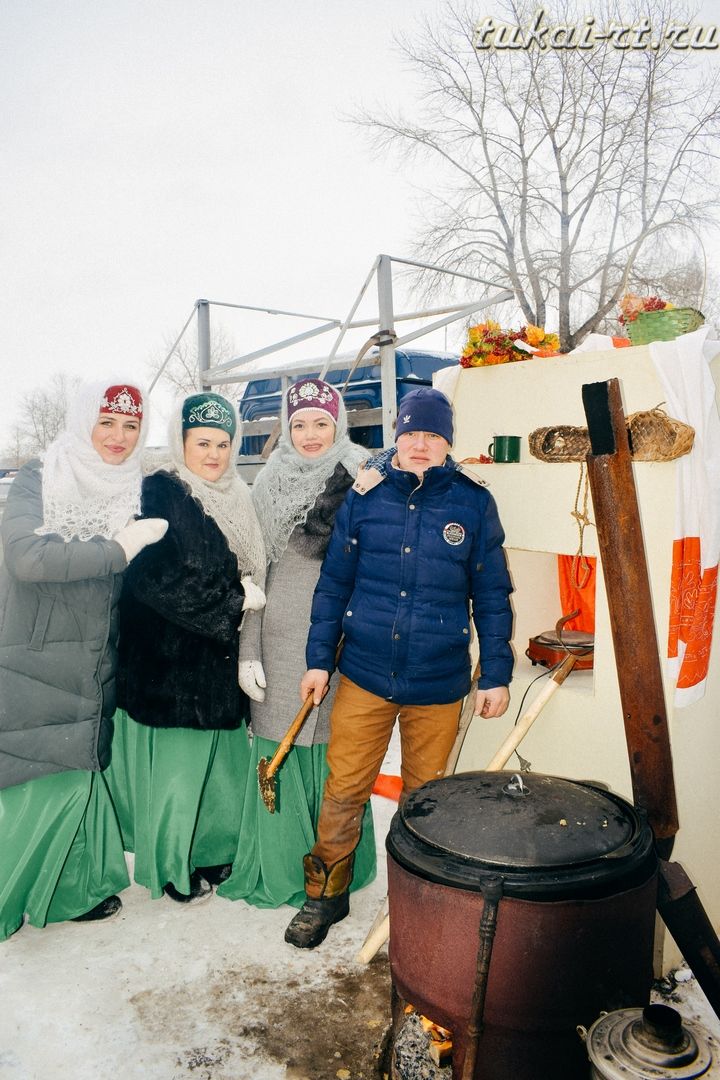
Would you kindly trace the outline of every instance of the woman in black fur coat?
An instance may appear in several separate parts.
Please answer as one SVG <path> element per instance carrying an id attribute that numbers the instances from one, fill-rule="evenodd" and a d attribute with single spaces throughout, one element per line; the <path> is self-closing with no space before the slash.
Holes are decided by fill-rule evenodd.
<path id="1" fill-rule="evenodd" d="M 304 898 L 302 856 L 313 846 L 326 773 L 326 750 L 329 734 L 328 721 L 335 690 L 335 679 L 322 705 L 311 712 L 276 778 L 276 812 L 271 816 L 261 801 L 255 769 L 261 756 L 270 759 L 300 705 L 297 688 L 305 667 L 305 649 L 313 593 L 337 512 L 367 452 L 349 440 L 344 405 L 335 388 L 320 379 L 301 379 L 286 394 L 282 438 L 253 485 L 253 497 L 264 536 L 269 564 L 266 609 L 248 614 L 240 643 L 240 682 L 250 697 L 253 744 L 237 854 L 230 879 L 221 886 L 219 894 L 267 908 L 289 903 L 299 907 Z M 371 813 L 368 806 L 362 839 L 357 852 L 354 887 L 360 887 L 374 878 L 376 857 Z"/>
<path id="2" fill-rule="evenodd" d="M 263 603 L 264 548 L 250 493 L 233 468 L 240 429 L 233 405 L 217 394 L 194 394 L 182 401 L 170 426 L 170 459 L 142 482 L 142 515 L 158 516 L 160 506 L 170 527 L 150 558 L 137 557 L 125 578 L 120 605 L 120 662 L 116 730 L 109 779 L 127 848 L 135 852 L 135 880 L 150 889 L 153 898 L 165 894 L 184 904 L 205 898 L 229 870 L 237 842 L 244 782 L 248 767 L 247 698 L 238 683 L 239 632 L 243 611 Z"/>

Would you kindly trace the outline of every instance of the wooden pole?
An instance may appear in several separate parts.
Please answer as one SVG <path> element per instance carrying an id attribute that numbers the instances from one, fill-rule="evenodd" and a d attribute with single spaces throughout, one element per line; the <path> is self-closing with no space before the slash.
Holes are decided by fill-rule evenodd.
<path id="1" fill-rule="evenodd" d="M 537 717 L 549 700 L 557 691 L 570 673 L 578 658 L 577 654 L 569 653 L 558 669 L 554 672 L 537 697 L 510 732 L 501 746 L 486 767 L 484 771 L 497 771 L 502 770 L 513 753 L 522 741 Z"/>
<path id="2" fill-rule="evenodd" d="M 679 825 L 665 699 L 641 524 L 627 432 L 618 379 L 583 385 L 582 394 L 591 443 L 587 464 L 608 603 L 635 805 L 645 810 L 662 856 L 668 858 Z"/>

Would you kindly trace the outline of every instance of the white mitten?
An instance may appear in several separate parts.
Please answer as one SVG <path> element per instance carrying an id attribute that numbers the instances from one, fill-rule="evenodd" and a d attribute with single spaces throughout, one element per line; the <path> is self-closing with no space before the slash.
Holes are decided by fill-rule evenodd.
<path id="1" fill-rule="evenodd" d="M 248 610 L 255 611 L 262 609 L 265 605 L 266 601 L 266 596 L 262 589 L 253 582 L 250 576 L 241 577 L 241 583 L 243 587 L 245 594 L 242 610 L 244 611 Z"/>
<path id="2" fill-rule="evenodd" d="M 128 563 L 146 546 L 160 540 L 166 533 L 168 526 L 167 520 L 160 518 L 149 518 L 138 520 L 132 520 L 118 531 L 113 538 L 124 550 Z"/>
<path id="3" fill-rule="evenodd" d="M 240 660 L 238 670 L 238 682 L 240 687 L 251 700 L 258 702 L 263 702 L 265 697 L 266 679 L 261 661 L 246 661 Z"/>

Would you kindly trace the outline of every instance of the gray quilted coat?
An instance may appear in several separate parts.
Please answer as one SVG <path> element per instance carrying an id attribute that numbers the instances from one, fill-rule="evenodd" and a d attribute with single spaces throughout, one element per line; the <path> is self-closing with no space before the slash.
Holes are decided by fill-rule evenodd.
<path id="1" fill-rule="evenodd" d="M 41 464 L 35 460 L 22 467 L 11 487 L 1 527 L 5 563 L 0 570 L 0 789 L 63 770 L 99 770 L 108 765 L 115 697 L 117 606 L 126 557 L 118 542 L 101 538 L 66 542 L 53 535 L 37 536 L 34 531 L 42 522 Z"/>
<path id="2" fill-rule="evenodd" d="M 338 508 L 352 483 L 352 478 L 342 464 L 338 464 L 303 525 L 296 527 L 280 560 L 270 565 L 266 585 L 267 606 L 260 612 L 247 611 L 240 632 L 240 659 L 263 662 L 267 685 L 264 703 L 250 702 L 252 732 L 266 739 L 279 742 L 302 704 L 299 694 L 300 681 L 306 669 L 305 650 L 313 594 Z M 313 709 L 295 740 L 298 747 L 327 743 L 329 738 L 329 720 L 339 679 L 336 673 L 331 680 L 329 691 L 319 707 Z"/>

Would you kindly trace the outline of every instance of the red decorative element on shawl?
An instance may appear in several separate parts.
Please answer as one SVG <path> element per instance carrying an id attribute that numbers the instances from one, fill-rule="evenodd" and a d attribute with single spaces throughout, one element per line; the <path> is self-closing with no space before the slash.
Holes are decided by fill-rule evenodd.
<path id="1" fill-rule="evenodd" d="M 686 537 L 674 541 L 670 604 L 670 624 L 668 650 L 668 657 L 678 657 L 679 642 L 683 642 L 686 647 L 677 682 L 678 688 L 689 688 L 701 682 L 707 677 L 712 640 L 713 625 L 716 602 L 718 566 L 712 567 L 701 573 L 700 537 Z"/>

